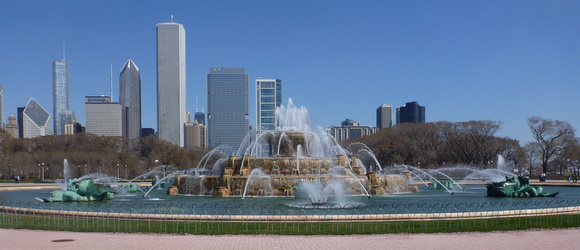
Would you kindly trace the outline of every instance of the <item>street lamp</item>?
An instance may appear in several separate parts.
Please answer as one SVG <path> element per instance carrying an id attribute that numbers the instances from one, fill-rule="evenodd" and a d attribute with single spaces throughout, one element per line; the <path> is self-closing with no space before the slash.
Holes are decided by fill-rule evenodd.
<path id="1" fill-rule="evenodd" d="M 11 176 L 11 163 L 9 163 L 7 164 L 8 168 L 8 177 L 10 180 Z"/>
<path id="2" fill-rule="evenodd" d="M 125 169 L 125 179 L 128 179 L 128 171 L 127 173 L 128 169 L 126 163 L 124 167 Z"/>
<path id="3" fill-rule="evenodd" d="M 117 164 L 117 178 L 120 178 L 120 173 L 119 170 L 120 172 L 119 168 L 119 164 Z"/>
<path id="4" fill-rule="evenodd" d="M 45 176 L 44 165 L 46 164 L 42 163 L 40 164 L 39 163 L 39 167 L 41 165 L 41 182 L 44 182 L 45 180 Z"/>

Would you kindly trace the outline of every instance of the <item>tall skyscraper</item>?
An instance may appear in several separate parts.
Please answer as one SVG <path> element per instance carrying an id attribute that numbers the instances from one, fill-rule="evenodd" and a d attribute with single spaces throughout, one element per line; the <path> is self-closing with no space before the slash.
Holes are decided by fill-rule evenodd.
<path id="1" fill-rule="evenodd" d="M 3 88 L 1 84 L 0 87 L 0 128 L 5 128 L 4 118 L 3 105 Z"/>
<path id="2" fill-rule="evenodd" d="M 228 145 L 235 149 L 239 148 L 249 130 L 249 93 L 248 76 L 245 72 L 245 68 L 234 68 L 212 67 L 207 77 L 207 104 L 208 144 L 210 148 L 214 148 L 220 145 Z"/>
<path id="3" fill-rule="evenodd" d="M 107 96 L 85 96 L 86 120 L 86 132 L 101 136 L 122 136 L 121 105 L 118 103 L 111 102 L 111 97 Z"/>
<path id="4" fill-rule="evenodd" d="M 37 101 L 31 98 L 23 111 L 23 138 L 32 138 L 51 134 L 49 132 L 50 128 L 49 127 L 50 115 Z"/>
<path id="5" fill-rule="evenodd" d="M 23 129 L 24 125 L 24 111 L 25 107 L 17 107 L 17 121 L 19 130 L 18 131 L 18 138 L 22 138 L 24 137 L 24 133 Z"/>
<path id="6" fill-rule="evenodd" d="M 183 25 L 178 23 L 157 23 L 157 112 L 158 134 L 159 138 L 180 146 L 184 148 L 184 134 L 186 119 L 186 84 L 185 31 Z"/>
<path id="7" fill-rule="evenodd" d="M 417 101 L 413 101 L 415 102 L 409 102 L 404 105 L 401 107 L 397 108 L 396 112 L 397 120 L 396 118 L 397 124 L 406 123 L 425 123 L 425 108 L 424 106 L 420 106 Z"/>
<path id="8" fill-rule="evenodd" d="M 206 126 L 203 125 L 194 120 L 195 121 L 188 121 L 185 126 L 186 130 L 185 132 L 186 136 L 185 144 L 187 149 L 193 149 L 196 147 L 206 148 L 207 146 L 207 131 Z"/>
<path id="9" fill-rule="evenodd" d="M 141 124 L 141 82 L 139 70 L 130 57 L 121 71 L 119 79 L 120 96 L 119 100 L 122 110 L 122 135 L 127 137 L 132 140 L 140 138 Z"/>
<path id="10" fill-rule="evenodd" d="M 393 126 L 392 125 L 392 108 L 390 105 L 382 104 L 381 106 L 377 108 L 376 113 L 376 127 L 380 129 Z"/>
<path id="11" fill-rule="evenodd" d="M 269 130 L 275 130 L 276 126 L 275 114 L 276 108 L 282 105 L 282 79 L 256 79 L 257 99 L 257 106 L 256 121 L 258 133 Z"/>
<path id="12" fill-rule="evenodd" d="M 54 117 L 53 122 L 54 135 L 60 135 L 64 134 L 64 125 L 68 123 L 72 123 L 74 119 L 74 113 L 69 110 L 69 88 L 68 65 L 63 54 L 63 59 L 59 61 L 53 61 L 53 113 Z"/>

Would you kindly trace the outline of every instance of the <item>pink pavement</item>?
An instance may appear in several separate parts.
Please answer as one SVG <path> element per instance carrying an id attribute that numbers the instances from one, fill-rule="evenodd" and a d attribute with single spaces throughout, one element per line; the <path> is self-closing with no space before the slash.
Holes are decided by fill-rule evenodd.
<path id="1" fill-rule="evenodd" d="M 214 236 L 192 235 L 138 234 L 114 233 L 91 233 L 5 229 L 0 229 L 0 236 L 1 248 L 14 250 L 23 249 L 76 249 L 185 249 L 315 249 L 319 250 L 328 249 L 336 250 L 345 249 L 351 250 L 358 249 L 418 249 L 423 250 L 478 249 L 556 249 L 560 250 L 580 248 L 580 227 L 571 229 L 514 231 L 481 233 L 477 232 L 467 233 L 421 234 L 348 235 L 344 236 L 289 236 L 267 235 L 234 235 Z"/>

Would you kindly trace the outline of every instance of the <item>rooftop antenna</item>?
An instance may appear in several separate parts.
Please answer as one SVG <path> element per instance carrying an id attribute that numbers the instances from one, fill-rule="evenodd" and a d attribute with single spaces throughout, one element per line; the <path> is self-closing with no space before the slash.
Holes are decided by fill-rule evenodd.
<path id="1" fill-rule="evenodd" d="M 65 58 L 65 43 L 63 43 L 63 61 L 67 60 Z"/>
<path id="2" fill-rule="evenodd" d="M 196 95 L 196 114 L 198 111 L 198 95 Z"/>
<path id="3" fill-rule="evenodd" d="M 173 23 L 173 15 L 170 16 L 171 20 L 171 23 Z"/>
<path id="4" fill-rule="evenodd" d="M 112 69 L 112 60 L 110 63 L 110 94 L 111 102 L 113 102 L 113 84 Z"/>

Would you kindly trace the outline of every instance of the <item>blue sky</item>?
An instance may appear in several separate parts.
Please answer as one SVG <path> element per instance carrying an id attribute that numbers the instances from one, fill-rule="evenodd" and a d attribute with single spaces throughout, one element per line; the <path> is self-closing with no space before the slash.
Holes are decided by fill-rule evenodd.
<path id="1" fill-rule="evenodd" d="M 169 21 L 172 14 L 175 22 L 183 23 L 186 31 L 187 110 L 205 109 L 206 76 L 210 67 L 245 67 L 250 77 L 251 124 L 255 124 L 255 79 L 259 77 L 284 79 L 284 99 L 292 98 L 296 106 L 305 106 L 309 111 L 313 124 L 325 127 L 338 124 L 346 118 L 360 121 L 362 125 L 375 126 L 375 111 L 382 103 L 397 107 L 415 100 L 426 107 L 426 122 L 445 121 L 493 120 L 503 122 L 502 130 L 496 135 L 519 139 L 523 143 L 533 140 L 526 123 L 527 118 L 533 116 L 567 121 L 580 132 L 580 1 L 259 1 L 0 1 L 0 83 L 4 88 L 4 120 L 32 97 L 52 114 L 52 61 L 62 59 L 62 46 L 66 43 L 66 59 L 69 64 L 71 107 L 82 124 L 85 120 L 84 95 L 109 95 L 110 61 L 113 65 L 114 99 L 118 101 L 118 75 L 130 54 L 142 73 L 143 127 L 156 127 L 156 24 Z"/>

